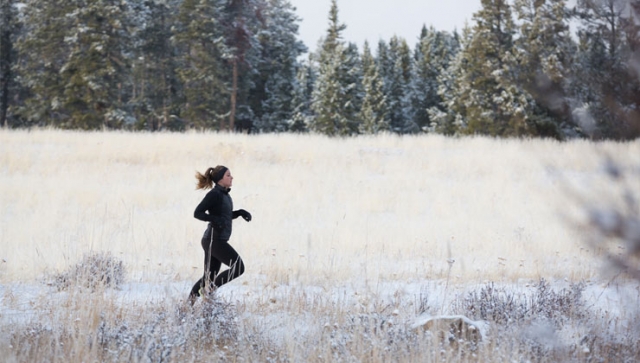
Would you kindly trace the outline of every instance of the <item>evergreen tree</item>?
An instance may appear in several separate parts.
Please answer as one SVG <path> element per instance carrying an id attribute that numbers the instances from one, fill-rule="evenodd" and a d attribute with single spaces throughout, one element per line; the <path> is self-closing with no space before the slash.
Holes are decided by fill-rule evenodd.
<path id="1" fill-rule="evenodd" d="M 252 87 L 251 78 L 256 69 L 258 62 L 257 58 L 260 53 L 260 45 L 257 39 L 257 35 L 264 22 L 263 14 L 265 7 L 263 0 L 227 0 L 222 13 L 223 34 L 227 47 L 227 51 L 224 55 L 230 69 L 231 75 L 229 122 L 228 127 L 229 132 L 235 130 L 235 123 L 236 117 L 243 119 L 254 119 L 254 114 L 249 105 L 249 92 Z"/>
<path id="2" fill-rule="evenodd" d="M 186 119 L 189 126 L 201 128 L 214 128 L 223 129 L 223 118 L 228 117 L 229 108 L 228 73 L 224 58 L 228 53 L 220 19 L 225 0 L 184 0 L 180 6 L 176 26 L 173 37 L 174 43 L 179 53 L 178 75 L 184 89 L 185 104 L 181 116 Z"/>
<path id="3" fill-rule="evenodd" d="M 179 118 L 181 106 L 184 100 L 181 96 L 181 84 L 179 80 L 177 71 L 178 55 L 175 47 L 171 40 L 173 34 L 171 29 L 175 26 L 175 14 L 179 8 L 180 0 L 175 0 L 163 2 L 140 0 L 131 3 L 133 22 L 136 26 L 134 36 L 132 53 L 134 53 L 132 69 L 133 77 L 131 84 L 131 98 L 130 105 L 134 110 L 139 126 L 148 130 L 173 129 L 182 129 L 184 126 Z"/>
<path id="4" fill-rule="evenodd" d="M 621 22 L 628 54 L 626 57 L 626 73 L 628 76 L 625 88 L 625 92 L 621 97 L 621 103 L 626 107 L 617 109 L 622 123 L 622 134 L 624 139 L 634 139 L 640 137 L 640 70 L 635 65 L 640 64 L 640 0 L 629 0 L 629 16 L 623 18 Z"/>
<path id="5" fill-rule="evenodd" d="M 49 125 L 69 128 L 74 126 L 69 114 L 63 107 L 63 96 L 65 85 L 61 71 L 71 51 L 71 43 L 66 41 L 68 30 L 72 28 L 72 14 L 75 9 L 74 1 L 68 1 L 27 0 L 23 9 L 24 13 L 24 30 L 16 43 L 16 47 L 19 53 L 19 62 L 17 66 L 17 71 L 20 76 L 21 86 L 28 90 L 23 103 L 17 107 L 16 112 L 21 119 L 28 125 Z"/>
<path id="6" fill-rule="evenodd" d="M 469 53 L 462 51 L 457 51 L 451 61 L 450 65 L 442 72 L 438 78 L 438 94 L 442 100 L 439 106 L 430 107 L 428 111 L 431 124 L 429 129 L 438 133 L 450 136 L 458 134 L 462 132 L 468 123 L 466 104 L 459 101 L 466 98 L 472 93 L 471 85 L 466 78 L 469 73 L 470 57 Z M 453 37 L 456 48 L 466 49 L 472 38 L 472 30 L 467 26 L 464 27 L 461 39 L 455 32 Z"/>
<path id="7" fill-rule="evenodd" d="M 261 55 L 258 67 L 259 71 L 256 78 L 253 82 L 254 86 L 251 93 L 252 105 L 257 122 L 256 128 L 262 132 L 287 131 L 292 122 L 292 115 L 295 106 L 293 102 L 294 92 L 297 86 L 297 74 L 300 66 L 297 58 L 306 51 L 306 47 L 297 38 L 299 18 L 294 14 L 294 9 L 287 0 L 269 0 L 267 10 L 264 15 L 265 21 L 265 27 L 259 34 Z"/>
<path id="8" fill-rule="evenodd" d="M 346 92 L 345 115 L 348 121 L 346 126 L 348 130 L 346 133 L 351 134 L 358 134 L 361 121 L 358 115 L 361 109 L 364 96 L 363 81 L 363 72 L 362 63 L 358 49 L 355 43 L 349 43 L 345 51 L 346 58 L 342 68 L 342 73 L 345 77 L 343 83 L 346 88 Z"/>
<path id="9" fill-rule="evenodd" d="M 18 24 L 16 4 L 16 0 L 0 0 L 0 127 L 8 127 L 8 114 L 10 94 L 14 77 L 12 69 L 16 57 L 13 45 L 17 36 L 18 28 Z"/>
<path id="10" fill-rule="evenodd" d="M 620 97 L 627 93 L 625 89 L 628 85 L 628 75 L 625 64 L 628 59 L 629 51 L 625 41 L 622 23 L 623 16 L 630 13 L 625 4 L 618 0 L 587 1 L 579 0 L 574 12 L 579 21 L 578 37 L 579 41 L 576 65 L 577 76 L 573 78 L 572 87 L 572 92 L 579 109 L 589 114 L 591 119 L 596 121 L 595 128 L 587 131 L 593 138 L 607 138 L 622 139 L 627 138 L 628 126 L 618 110 L 628 107 Z"/>
<path id="11" fill-rule="evenodd" d="M 359 115 L 360 123 L 360 133 L 373 134 L 389 130 L 386 105 L 383 88 L 383 83 L 378 71 L 378 66 L 371 53 L 368 42 L 365 42 L 362 56 L 363 78 L 362 85 L 363 83 L 364 96 Z"/>
<path id="12" fill-rule="evenodd" d="M 534 104 L 528 117 L 529 122 L 532 126 L 532 133 L 536 135 L 559 138 L 563 137 L 562 128 L 567 128 L 571 121 L 570 109 L 566 99 L 566 87 L 570 76 L 570 66 L 574 49 L 569 29 L 568 13 L 565 0 L 516 0 L 514 7 L 520 23 L 520 36 L 516 44 L 517 73 L 515 76 L 517 80 L 535 100 Z"/>
<path id="13" fill-rule="evenodd" d="M 411 83 L 412 87 L 412 93 L 411 106 L 413 110 L 414 123 L 423 130 L 427 130 L 431 124 L 431 119 L 429 113 L 429 109 L 434 108 L 441 108 L 443 100 L 438 93 L 439 81 L 442 73 L 445 72 L 454 56 L 459 50 L 459 45 L 457 39 L 453 36 L 446 32 L 438 31 L 433 27 L 427 28 L 423 27 L 419 41 L 415 48 L 414 55 L 414 76 Z"/>
<path id="14" fill-rule="evenodd" d="M 73 19 L 65 40 L 70 47 L 70 52 L 60 71 L 64 87 L 61 102 L 62 107 L 68 112 L 74 127 L 85 129 L 96 129 L 102 127 L 119 127 L 130 118 L 124 106 L 125 101 L 122 97 L 122 88 L 130 68 L 130 60 L 127 56 L 130 40 L 128 30 L 130 28 L 127 17 L 128 11 L 126 3 L 116 0 L 87 0 L 84 4 L 80 4 L 70 15 Z"/>
<path id="15" fill-rule="evenodd" d="M 314 118 L 312 114 L 311 104 L 311 100 L 316 77 L 315 71 L 311 65 L 311 58 L 308 63 L 302 63 L 299 68 L 294 85 L 293 97 L 292 102 L 294 108 L 292 113 L 292 117 L 288 126 L 289 131 L 298 132 L 306 132 L 309 128 L 308 126 L 312 124 Z"/>
<path id="16" fill-rule="evenodd" d="M 389 41 L 388 56 L 388 63 L 390 67 L 385 79 L 385 97 L 387 101 L 389 116 L 389 124 L 392 131 L 400 134 L 418 132 L 419 128 L 413 121 L 413 116 L 411 106 L 412 93 L 410 88 L 412 77 L 412 59 L 409 47 L 404 39 L 395 36 Z"/>
<path id="17" fill-rule="evenodd" d="M 53 2 L 38 0 L 30 0 L 24 4 L 24 14 L 25 32 L 16 45 L 21 55 L 19 70 L 22 84 L 29 88 L 30 95 L 16 112 L 28 122 L 49 124 L 69 128 L 96 129 L 102 127 L 118 127 L 127 117 L 122 91 L 129 67 L 127 52 L 129 45 L 127 10 L 126 4 L 116 0 L 107 1 L 89 0 L 81 2 L 64 0 Z"/>
<path id="18" fill-rule="evenodd" d="M 496 136 L 525 135 L 530 132 L 526 123 L 527 109 L 531 100 L 526 92 L 515 81 L 512 72 L 516 67 L 516 60 L 513 54 L 515 27 L 512 17 L 510 6 L 506 0 L 482 0 L 482 8 L 473 15 L 475 25 L 468 43 L 462 51 L 463 55 L 458 63 L 458 76 L 462 78 L 457 80 L 460 93 L 455 101 L 458 105 L 453 107 L 459 111 L 465 111 L 462 118 L 467 121 L 463 131 L 472 134 L 483 134 Z"/>
<path id="19" fill-rule="evenodd" d="M 329 27 L 327 31 L 327 35 L 322 42 L 321 48 L 318 57 L 318 74 L 312 95 L 312 106 L 315 116 L 310 125 L 311 130 L 324 134 L 334 136 L 338 135 L 345 136 L 354 133 L 357 129 L 356 110 L 354 106 L 355 100 L 350 98 L 352 89 L 357 86 L 353 83 L 355 77 L 349 73 L 348 65 L 356 64 L 358 60 L 352 59 L 353 51 L 348 51 L 347 47 L 340 37 L 346 26 L 338 21 L 338 8 L 335 0 L 333 0 L 329 15 Z"/>
<path id="20" fill-rule="evenodd" d="M 385 119 L 384 123 L 388 126 L 391 132 L 390 97 L 389 99 L 393 83 L 392 78 L 394 62 L 391 57 L 389 46 L 384 40 L 379 40 L 375 57 L 378 70 L 382 84 L 383 94 L 385 101 L 385 105 L 386 109 L 385 114 Z"/>

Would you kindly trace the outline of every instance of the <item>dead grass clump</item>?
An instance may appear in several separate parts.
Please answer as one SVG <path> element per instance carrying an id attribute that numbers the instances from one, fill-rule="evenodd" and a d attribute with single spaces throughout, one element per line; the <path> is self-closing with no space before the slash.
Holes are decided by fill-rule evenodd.
<path id="1" fill-rule="evenodd" d="M 75 286 L 90 289 L 92 292 L 99 288 L 118 288 L 125 282 L 125 268 L 123 262 L 115 257 L 109 252 L 101 252 L 99 253 L 86 254 L 81 261 L 65 272 L 53 276 L 48 283 L 56 287 L 59 291 L 68 289 Z"/>

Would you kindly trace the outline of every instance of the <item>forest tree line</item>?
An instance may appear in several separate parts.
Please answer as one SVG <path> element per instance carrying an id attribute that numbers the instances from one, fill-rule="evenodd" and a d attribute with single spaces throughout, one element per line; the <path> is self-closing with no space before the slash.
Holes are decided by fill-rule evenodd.
<path id="1" fill-rule="evenodd" d="M 447 32 L 424 26 L 413 44 L 398 36 L 359 47 L 342 39 L 346 25 L 340 21 L 338 3 L 332 0 L 326 33 L 311 52 L 298 38 L 298 17 L 288 0 L 0 0 L 0 125 L 12 128 L 43 126 L 70 129 L 186 130 L 199 129 L 258 132 L 313 132 L 336 136 L 389 132 L 401 134 L 436 133 L 447 135 L 479 134 L 501 137 L 530 137 L 616 139 L 634 139 L 640 135 L 640 33 L 635 20 L 640 13 L 640 0 L 578 0 L 571 9 L 565 0 L 481 0 L 482 7 L 461 31 Z"/>

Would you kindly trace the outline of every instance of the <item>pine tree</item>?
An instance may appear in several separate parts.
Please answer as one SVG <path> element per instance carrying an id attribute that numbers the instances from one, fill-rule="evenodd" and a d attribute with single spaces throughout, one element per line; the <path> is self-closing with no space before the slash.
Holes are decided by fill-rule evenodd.
<path id="1" fill-rule="evenodd" d="M 96 129 L 102 127 L 118 127 L 128 117 L 125 107 L 126 101 L 123 97 L 123 89 L 129 69 L 129 61 L 127 54 L 129 43 L 127 8 L 126 3 L 115 0 L 108 1 L 88 0 L 80 2 L 65 0 L 54 2 L 39 0 L 31 0 L 24 4 L 24 15 L 25 31 L 17 44 L 21 59 L 18 69 L 22 84 L 28 87 L 30 93 L 24 103 L 16 112 L 28 122 L 46 124 L 69 128 Z"/>
<path id="2" fill-rule="evenodd" d="M 640 0 L 630 0 L 629 5 L 630 9 L 629 16 L 623 17 L 621 24 L 625 39 L 626 46 L 628 50 L 626 66 L 627 81 L 625 85 L 625 91 L 621 98 L 621 104 L 626 105 L 622 110 L 618 108 L 622 125 L 622 133 L 624 139 L 635 139 L 640 137 L 640 71 L 632 65 L 640 64 Z"/>
<path id="3" fill-rule="evenodd" d="M 358 134 L 361 121 L 358 115 L 361 109 L 364 96 L 363 81 L 363 72 L 362 63 L 358 49 L 355 43 L 349 43 L 345 51 L 345 61 L 342 66 L 342 74 L 344 74 L 344 79 L 343 83 L 346 87 L 345 100 L 345 115 L 347 119 L 346 131 L 343 131 L 343 134 Z"/>
<path id="4" fill-rule="evenodd" d="M 412 95 L 410 86 L 412 78 L 412 59 L 409 47 L 404 39 L 394 36 L 389 40 L 388 59 L 389 73 L 386 74 L 385 83 L 385 96 L 387 101 L 389 116 L 389 124 L 392 131 L 400 134 L 417 132 L 419 128 L 413 121 L 413 116 L 411 106 L 411 99 Z"/>
<path id="5" fill-rule="evenodd" d="M 173 37 L 174 44 L 179 52 L 178 75 L 184 89 L 185 104 L 181 116 L 187 120 L 187 126 L 201 128 L 214 128 L 223 129 L 223 119 L 229 116 L 229 79 L 225 59 L 228 53 L 220 19 L 223 7 L 223 0 L 184 0 L 180 6 Z"/>
<path id="6" fill-rule="evenodd" d="M 456 109 L 464 112 L 461 118 L 467 121 L 463 131 L 472 134 L 483 134 L 497 136 L 524 135 L 529 133 L 526 117 L 530 101 L 527 93 L 517 83 L 512 72 L 516 67 L 517 62 L 513 54 L 515 27 L 512 17 L 510 6 L 506 0 L 482 0 L 482 9 L 474 14 L 475 25 L 468 43 L 463 49 L 461 59 L 458 63 L 459 68 L 459 92 Z"/>
<path id="7" fill-rule="evenodd" d="M 442 100 L 439 106 L 430 107 L 428 111 L 431 123 L 429 129 L 438 133 L 450 136 L 458 134 L 464 131 L 468 123 L 466 104 L 460 100 L 467 99 L 472 92 L 471 85 L 467 78 L 469 71 L 470 59 L 469 61 L 470 54 L 461 50 L 456 52 L 451 61 L 448 68 L 442 72 L 438 78 L 438 94 Z M 472 31 L 470 27 L 465 26 L 460 38 L 455 32 L 453 36 L 455 46 L 450 46 L 451 49 L 466 49 L 472 38 Z"/>
<path id="8" fill-rule="evenodd" d="M 65 1 L 27 0 L 23 9 L 24 13 L 24 29 L 16 44 L 20 59 L 17 68 L 20 78 L 21 86 L 25 88 L 27 93 L 23 103 L 16 109 L 16 113 L 27 125 L 49 125 L 69 128 L 74 126 L 69 114 L 62 106 L 62 97 L 65 85 L 61 72 L 63 66 L 71 51 L 70 43 L 65 40 L 68 35 L 68 29 L 72 28 L 72 17 L 67 15 L 74 13 L 75 6 L 72 1 Z"/>
<path id="9" fill-rule="evenodd" d="M 532 133 L 541 136 L 563 138 L 562 128 L 568 128 L 571 121 L 570 108 L 566 98 L 566 89 L 570 76 L 570 65 L 574 48 L 569 29 L 568 13 L 565 0 L 516 0 L 514 8 L 520 22 L 520 36 L 516 43 L 516 56 L 518 67 L 516 76 L 517 80 L 535 100 L 528 119 L 532 127 Z"/>
<path id="10" fill-rule="evenodd" d="M 287 131 L 291 122 L 295 106 L 293 102 L 294 92 L 297 86 L 297 74 L 300 67 L 297 58 L 306 51 L 306 47 L 297 38 L 299 18 L 294 14 L 294 9 L 287 0 L 269 0 L 267 10 L 264 15 L 265 21 L 265 27 L 259 34 L 261 55 L 258 67 L 259 71 L 254 79 L 251 95 L 252 105 L 257 122 L 256 128 L 262 132 L 280 132 Z"/>
<path id="11" fill-rule="evenodd" d="M 628 129 L 618 110 L 627 107 L 619 96 L 626 94 L 625 88 L 628 84 L 628 75 L 625 64 L 628 58 L 628 48 L 625 43 L 622 20 L 628 11 L 622 2 L 615 0 L 591 1 L 579 0 L 574 12 L 579 21 L 578 37 L 579 41 L 576 65 L 576 70 L 579 76 L 574 77 L 571 85 L 573 96 L 579 105 L 577 108 L 591 115 L 588 119 L 595 120 L 594 128 L 586 131 L 594 138 L 606 138 L 623 139 L 627 137 Z"/>
<path id="12" fill-rule="evenodd" d="M 14 76 L 12 71 L 12 67 L 15 62 L 16 56 L 13 45 L 17 36 L 18 28 L 18 15 L 15 0 L 0 0 L 0 127 L 8 127 L 8 114 L 10 94 Z"/>
<path id="13" fill-rule="evenodd" d="M 386 109 L 385 114 L 385 119 L 384 123 L 389 126 L 389 131 L 391 131 L 390 99 L 390 95 L 393 83 L 392 78 L 394 62 L 391 57 L 389 46 L 382 38 L 378 43 L 375 58 L 382 85 L 383 95 L 385 99 L 385 105 Z"/>
<path id="14" fill-rule="evenodd" d="M 412 93 L 411 106 L 413 110 L 414 123 L 423 130 L 429 129 L 432 121 L 429 114 L 429 109 L 434 108 L 442 108 L 443 98 L 438 94 L 439 82 L 442 73 L 445 72 L 454 56 L 459 50 L 459 45 L 455 37 L 446 32 L 438 31 L 434 27 L 426 28 L 426 26 L 422 28 L 420 39 L 414 50 L 414 76 L 411 83 Z"/>
<path id="15" fill-rule="evenodd" d="M 234 132 L 236 117 L 243 119 L 253 119 L 254 115 L 248 101 L 251 84 L 251 75 L 258 63 L 257 57 L 260 53 L 260 45 L 256 35 L 264 23 L 263 13 L 265 8 L 263 0 L 228 0 L 223 9 L 222 16 L 223 35 L 226 42 L 227 50 L 225 57 L 231 74 L 230 103 L 228 130 Z"/>
<path id="16" fill-rule="evenodd" d="M 315 70 L 311 66 L 311 59 L 309 62 L 305 62 L 300 65 L 296 78 L 297 81 L 294 85 L 293 97 L 292 101 L 293 107 L 292 117 L 288 126 L 289 131 L 296 132 L 304 132 L 308 131 L 309 127 L 313 122 L 314 117 L 312 116 L 311 101 L 312 95 L 316 78 Z"/>
<path id="17" fill-rule="evenodd" d="M 175 130 L 185 128 L 179 117 L 182 102 L 181 87 L 177 72 L 178 55 L 175 47 L 171 40 L 173 34 L 171 29 L 176 25 L 174 14 L 178 12 L 180 0 L 161 2 L 141 0 L 130 1 L 133 21 L 135 28 L 132 53 L 134 53 L 132 68 L 133 76 L 131 84 L 131 96 L 130 107 L 134 109 L 135 116 L 138 120 L 138 127 L 153 130 L 170 129 Z"/>
<path id="18" fill-rule="evenodd" d="M 355 101 L 350 93 L 356 85 L 353 74 L 350 74 L 347 64 L 352 65 L 358 62 L 352 58 L 353 51 L 348 51 L 347 46 L 342 39 L 342 32 L 346 26 L 338 21 L 338 8 L 335 0 L 333 0 L 329 15 L 329 27 L 317 57 L 318 65 L 318 74 L 312 95 L 312 108 L 315 116 L 310 125 L 310 130 L 332 136 L 345 136 L 354 133 L 357 129 L 356 110 L 354 106 Z"/>
<path id="19" fill-rule="evenodd" d="M 382 81 L 378 71 L 378 66 L 371 53 L 368 42 L 365 41 L 362 58 L 362 65 L 364 74 L 362 84 L 363 84 L 364 96 L 359 115 L 361 121 L 360 128 L 360 132 L 366 134 L 375 134 L 381 132 L 388 131 L 389 129 L 386 104 L 383 89 Z"/>
<path id="20" fill-rule="evenodd" d="M 118 0 L 88 0 L 83 6 L 79 6 L 69 15 L 73 16 L 72 26 L 66 38 L 71 50 L 60 71 L 64 86 L 61 105 L 70 115 L 74 127 L 85 129 L 95 129 L 103 127 L 119 127 L 128 120 L 128 115 L 124 107 L 126 100 L 122 100 L 122 87 L 130 68 L 130 60 L 127 56 L 130 40 L 128 31 L 129 27 L 127 16 L 128 10 L 126 4 Z"/>

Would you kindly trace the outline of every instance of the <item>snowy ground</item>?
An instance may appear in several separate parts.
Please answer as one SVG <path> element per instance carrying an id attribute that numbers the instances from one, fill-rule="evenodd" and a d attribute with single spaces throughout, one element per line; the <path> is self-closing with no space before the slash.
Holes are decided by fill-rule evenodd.
<path id="1" fill-rule="evenodd" d="M 293 332 L 297 335 L 308 334 L 332 321 L 317 321 L 317 316 L 306 315 L 300 311 L 300 298 L 307 299 L 308 303 L 316 299 L 322 300 L 340 309 L 365 313 L 379 313 L 383 311 L 396 318 L 396 324 L 403 324 L 408 327 L 426 316 L 435 316 L 456 314 L 454 302 L 473 291 L 477 291 L 488 284 L 452 285 L 442 281 L 386 282 L 372 288 L 364 286 L 339 286 L 329 289 L 320 286 L 288 285 L 273 285 L 266 287 L 253 286 L 237 281 L 218 290 L 216 294 L 219 299 L 236 307 L 240 313 L 237 318 L 240 325 L 246 320 L 266 328 L 277 338 L 278 333 L 289 335 Z M 181 306 L 191 286 L 192 281 L 152 283 L 129 282 L 116 289 L 109 289 L 99 293 L 81 292 L 74 294 L 41 284 L 25 284 L 19 283 L 0 285 L 0 324 L 17 326 L 38 320 L 42 316 L 50 313 L 51 306 L 64 306 L 68 299 L 81 299 L 89 294 L 103 294 L 105 299 L 126 310 L 144 309 L 149 306 Z M 586 309 L 594 314 L 603 314 L 623 325 L 635 324 L 640 304 L 640 289 L 638 283 L 606 283 L 586 282 L 581 298 Z M 524 280 L 516 283 L 493 284 L 496 290 L 509 292 L 519 299 L 526 299 L 535 295 L 538 281 Z M 550 285 L 554 292 L 572 288 L 568 281 L 554 281 Z M 580 339 L 587 331 L 562 332 L 565 340 Z M 285 316 L 295 316 L 294 320 Z M 293 300 L 296 307 L 291 308 Z"/>

